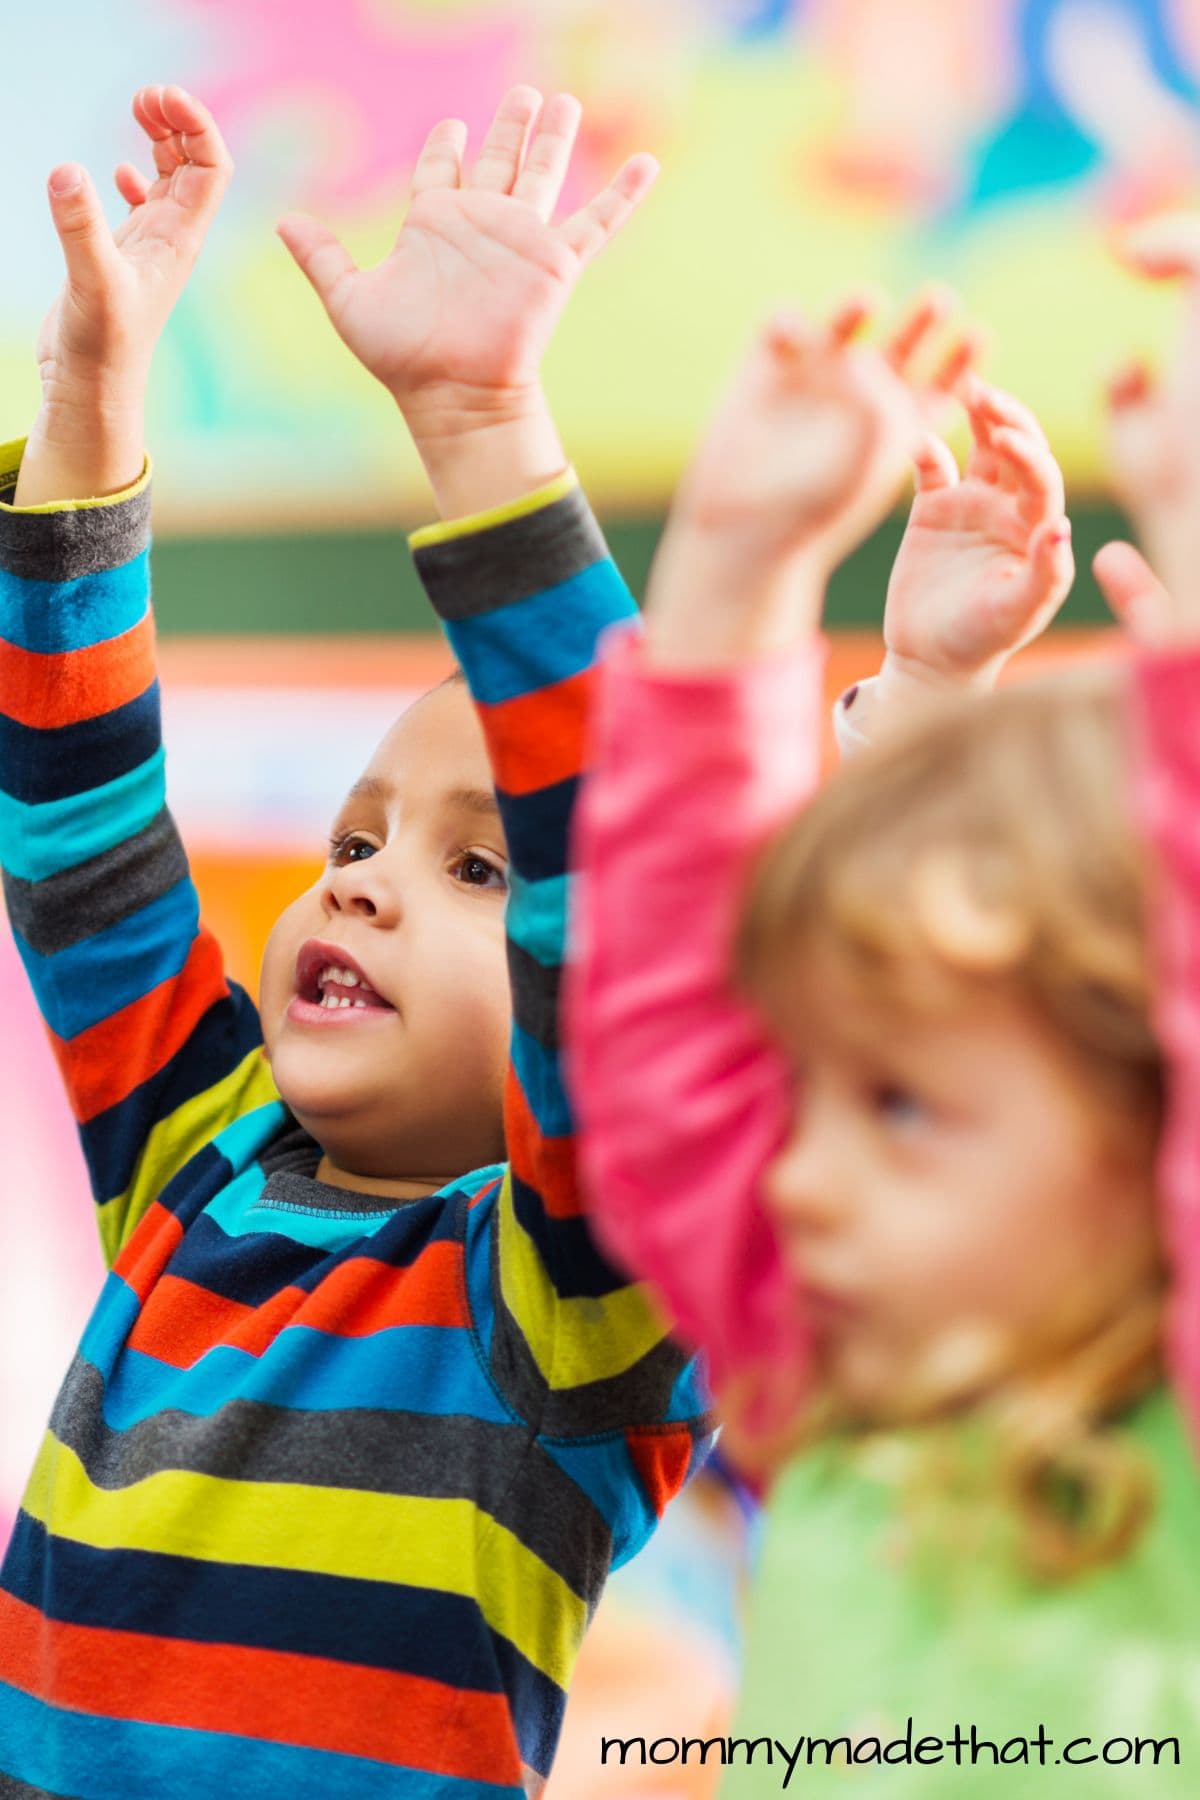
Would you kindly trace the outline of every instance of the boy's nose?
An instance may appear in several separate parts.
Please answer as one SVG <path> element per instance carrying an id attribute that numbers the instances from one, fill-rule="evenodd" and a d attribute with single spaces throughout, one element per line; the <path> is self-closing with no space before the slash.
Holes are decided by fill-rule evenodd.
<path id="1" fill-rule="evenodd" d="M 398 923 L 401 909 L 397 887 L 385 869 L 375 866 L 384 860 L 379 853 L 361 862 L 347 864 L 330 872 L 322 890 L 322 903 L 329 916 L 347 913 L 384 925 Z"/>

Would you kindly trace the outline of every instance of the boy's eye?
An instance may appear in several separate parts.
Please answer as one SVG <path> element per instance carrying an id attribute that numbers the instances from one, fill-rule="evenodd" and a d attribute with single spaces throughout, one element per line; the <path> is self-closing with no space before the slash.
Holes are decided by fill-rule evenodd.
<path id="1" fill-rule="evenodd" d="M 491 888 L 503 891 L 507 889 L 507 878 L 502 870 L 479 854 L 467 853 L 458 858 L 452 868 L 453 877 L 464 884 L 481 888 Z"/>
<path id="2" fill-rule="evenodd" d="M 329 860 L 338 867 L 364 860 L 375 853 L 375 846 L 363 839 L 352 834 L 331 839 L 329 849 Z"/>

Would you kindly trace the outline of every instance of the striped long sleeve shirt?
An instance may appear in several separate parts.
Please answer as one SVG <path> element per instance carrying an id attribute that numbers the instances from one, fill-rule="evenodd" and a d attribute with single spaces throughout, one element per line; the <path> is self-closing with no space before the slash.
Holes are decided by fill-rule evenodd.
<path id="1" fill-rule="evenodd" d="M 656 1308 L 595 1250 L 576 1193 L 571 1115 L 558 1067 L 556 993 L 569 885 L 565 857 L 596 638 L 632 604 L 571 478 L 503 513 L 417 535 L 416 561 L 469 680 L 484 725 L 513 867 L 507 923 L 514 1018 L 506 1107 L 507 1161 L 401 1205 L 328 1187 L 315 1177 L 319 1148 L 292 1121 L 272 1085 L 252 1000 L 222 973 L 166 803 L 148 583 L 148 482 L 109 502 L 21 511 L 3 503 L 21 452 L 0 448 L 0 850 L 10 922 L 40 1003 L 81 1133 L 110 1272 L 54 1410 L 0 1575 L 0 1799 L 317 1796 L 509 1797 L 537 1791 L 551 1761 L 574 1657 L 609 1568 L 634 1554 L 704 1451 L 710 1428 L 695 1367 L 667 1340 Z"/>

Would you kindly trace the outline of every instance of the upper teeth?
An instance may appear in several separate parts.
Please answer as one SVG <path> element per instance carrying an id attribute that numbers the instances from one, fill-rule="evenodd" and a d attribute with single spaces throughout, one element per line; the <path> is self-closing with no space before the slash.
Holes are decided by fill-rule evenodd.
<path id="1" fill-rule="evenodd" d="M 358 974 L 348 969 L 333 965 L 329 965 L 324 968 L 318 977 L 318 985 L 322 987 L 330 983 L 336 983 L 346 987 L 354 987 L 360 985 L 367 987 L 367 983 L 363 982 Z"/>
<path id="2" fill-rule="evenodd" d="M 319 1003 L 325 1009 L 363 1008 L 367 1005 L 366 1000 L 358 996 L 352 998 L 328 991 L 331 987 L 358 988 L 369 995 L 375 993 L 368 982 L 356 972 L 337 965 L 327 965 L 318 975 L 317 984 L 322 997 Z"/>

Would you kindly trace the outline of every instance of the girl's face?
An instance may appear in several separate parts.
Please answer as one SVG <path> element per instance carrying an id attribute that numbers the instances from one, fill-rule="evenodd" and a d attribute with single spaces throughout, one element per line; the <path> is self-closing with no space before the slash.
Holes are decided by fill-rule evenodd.
<path id="1" fill-rule="evenodd" d="M 1160 1256 L 1153 1185 L 1153 1146 L 1144 1132 L 1124 1146 L 1070 1050 L 1016 991 L 981 991 L 958 1009 L 928 1017 L 867 1004 L 829 969 L 789 986 L 784 1016 L 773 1021 L 799 1077 L 793 1130 L 765 1177 L 765 1194 L 816 1338 L 820 1374 L 832 1396 L 851 1416 L 883 1422 L 909 1418 L 972 1396 L 1085 1340 L 1158 1275 Z"/>

